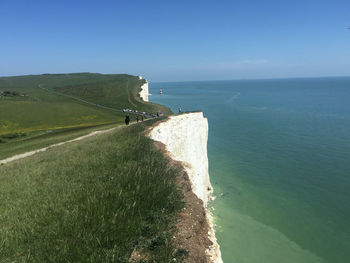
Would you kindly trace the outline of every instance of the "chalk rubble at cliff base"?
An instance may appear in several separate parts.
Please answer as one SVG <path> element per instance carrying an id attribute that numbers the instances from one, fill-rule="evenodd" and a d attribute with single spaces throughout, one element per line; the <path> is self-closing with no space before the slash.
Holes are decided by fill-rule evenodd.
<path id="1" fill-rule="evenodd" d="M 208 135 L 208 122 L 201 112 L 196 112 L 194 113 L 188 113 L 169 117 L 167 120 L 158 124 L 150 130 L 149 135 L 153 140 L 163 143 L 170 156 L 173 160 L 181 162 L 190 179 L 192 190 L 198 198 L 202 200 L 204 207 L 206 207 L 211 198 L 212 192 L 213 191 L 210 182 L 208 170 L 207 145 Z M 212 216 L 208 210 L 206 210 L 206 216 L 209 226 L 208 238 L 214 243 L 207 250 L 207 255 L 211 258 L 212 262 L 219 263 L 223 262 L 221 256 L 220 248 L 216 239 L 213 224 Z"/>

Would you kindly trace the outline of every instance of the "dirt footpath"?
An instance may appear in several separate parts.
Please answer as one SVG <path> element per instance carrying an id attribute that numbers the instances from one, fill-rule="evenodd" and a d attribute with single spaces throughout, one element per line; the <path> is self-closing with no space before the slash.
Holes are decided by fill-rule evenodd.
<path id="1" fill-rule="evenodd" d="M 77 141 L 93 136 L 110 132 L 119 128 L 121 128 L 121 126 L 119 126 L 117 127 L 111 128 L 106 130 L 96 131 L 95 131 L 83 136 L 67 141 L 51 145 L 50 146 L 35 150 L 13 156 L 3 160 L 0 160 L 0 165 L 6 164 L 6 163 L 24 158 L 28 157 L 40 152 L 43 152 L 51 148 L 63 145 L 69 143 Z"/>

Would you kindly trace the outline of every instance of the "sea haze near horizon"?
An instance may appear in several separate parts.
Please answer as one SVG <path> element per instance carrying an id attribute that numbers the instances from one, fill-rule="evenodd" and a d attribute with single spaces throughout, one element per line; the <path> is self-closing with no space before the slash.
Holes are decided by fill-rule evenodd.
<path id="1" fill-rule="evenodd" d="M 299 263 L 316 262 L 339 263 L 349 262 L 350 253 L 350 78 L 346 77 L 329 78 L 218 81 L 150 83 L 150 101 L 169 106 L 175 113 L 181 107 L 184 111 L 201 110 L 209 120 L 209 130 L 208 153 L 211 179 L 217 198 L 212 204 L 215 209 L 216 227 L 217 238 L 221 247 L 224 262 L 269 263 Z M 159 95 L 159 89 L 163 89 L 163 94 Z"/>

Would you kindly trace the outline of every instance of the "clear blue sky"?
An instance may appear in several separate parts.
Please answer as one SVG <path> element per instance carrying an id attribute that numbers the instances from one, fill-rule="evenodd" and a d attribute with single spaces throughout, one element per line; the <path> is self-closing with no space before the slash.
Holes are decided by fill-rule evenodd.
<path id="1" fill-rule="evenodd" d="M 295 0 L 291 1 L 275 0 L 196 1 L 168 0 L 155 1 L 151 0 L 138 1 L 130 0 L 121 1 L 39 0 L 0 0 L 0 76 L 12 75 L 73 72 L 126 73 L 144 76 L 152 81 L 167 81 L 256 78 L 323 76 L 350 75 L 350 32 L 347 28 L 350 24 L 350 0 L 327 0 Z"/>

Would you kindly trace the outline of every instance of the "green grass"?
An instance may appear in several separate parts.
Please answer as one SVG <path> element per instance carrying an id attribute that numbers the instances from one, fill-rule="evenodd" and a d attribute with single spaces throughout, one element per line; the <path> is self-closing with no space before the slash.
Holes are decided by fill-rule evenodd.
<path id="1" fill-rule="evenodd" d="M 0 166 L 0 262 L 127 262 L 133 250 L 137 248 L 146 258 L 145 262 L 170 262 L 175 252 L 171 242 L 171 232 L 177 212 L 182 208 L 182 197 L 175 183 L 176 170 L 171 169 L 161 153 L 155 149 L 151 140 L 141 135 L 145 125 L 150 124 L 146 122 L 49 150 L 30 157 Z"/>
<path id="2" fill-rule="evenodd" d="M 74 80 L 70 75 L 57 77 L 52 79 L 48 76 L 28 76 L 18 77 L 0 78 L 0 92 L 6 90 L 18 92 L 27 96 L 21 97 L 8 97 L 0 96 L 0 135 L 17 133 L 30 132 L 40 130 L 50 130 L 63 128 L 84 126 L 100 124 L 115 121 L 122 122 L 123 118 L 122 114 L 117 114 L 113 112 L 86 104 L 80 103 L 72 99 L 45 91 L 38 88 L 38 86 L 41 82 L 53 85 L 60 83 L 58 79 L 62 78 L 67 81 Z"/>
<path id="3" fill-rule="evenodd" d="M 6 77 L 0 78 L 0 93 L 7 91 L 16 92 L 26 96 L 0 96 L 0 135 L 20 133 L 26 133 L 36 131 L 98 125 L 113 122 L 123 123 L 124 114 L 95 106 L 64 96 L 51 92 L 53 91 L 62 93 L 113 108 L 122 109 L 126 108 L 149 112 L 154 112 L 161 111 L 167 114 L 171 114 L 170 110 L 165 107 L 158 105 L 141 101 L 138 95 L 140 88 L 144 81 L 138 79 L 138 77 L 127 75 L 109 75 L 85 73 L 71 74 L 33 75 L 28 76 L 12 77 Z M 49 91 L 41 89 L 38 86 L 48 89 Z"/>
<path id="4" fill-rule="evenodd" d="M 88 73 L 77 73 L 73 74 L 50 74 L 0 78 L 0 93 L 8 91 L 22 95 L 20 96 L 0 96 L 0 160 L 13 155 L 38 148 L 48 146 L 53 143 L 74 138 L 89 130 L 97 126 L 113 124 L 123 124 L 125 114 L 85 103 L 74 98 L 83 99 L 90 102 L 118 109 L 126 108 L 149 112 L 155 112 L 160 111 L 166 114 L 172 114 L 170 110 L 163 106 L 143 102 L 139 97 L 138 93 L 144 81 L 135 76 L 120 74 L 107 75 Z M 72 98 L 64 95 L 75 97 Z"/>
<path id="5" fill-rule="evenodd" d="M 172 245 L 172 232 L 178 211 L 183 207 L 182 197 L 175 183 L 176 171 L 169 167 L 162 154 L 154 148 L 152 141 L 142 135 L 145 126 L 153 124 L 155 119 L 126 128 L 122 126 L 115 131 L 58 147 L 52 148 L 45 152 L 0 166 L 0 262 L 128 262 L 131 254 L 135 249 L 143 255 L 143 262 L 169 262 L 179 254 Z M 170 110 L 162 106 L 144 102 L 139 98 L 138 93 L 144 81 L 129 75 L 107 75 L 83 73 L 0 78 L 0 92 L 9 91 L 21 96 L 0 96 L 0 159 L 75 138 L 96 130 L 100 130 L 121 125 L 125 114 L 90 105 L 73 98 L 78 98 L 109 107 L 120 109 L 126 108 L 154 113 L 160 111 L 166 114 L 172 114 Z"/>
<path id="6" fill-rule="evenodd" d="M 23 135 L 12 139 L 8 139 L 5 137 L 15 135 L 13 134 L 6 135 L 0 136 L 0 140 L 4 142 L 2 144 L 0 141 L 0 160 L 6 159 L 6 158 L 14 156 L 14 155 L 46 147 L 59 142 L 66 141 L 82 136 L 94 131 L 107 129 L 110 128 L 115 127 L 120 125 L 120 123 L 113 123 L 111 124 L 107 124 L 91 126 L 61 129 L 49 131 L 36 131 L 31 133 L 27 133 L 24 137 Z"/>
<path id="7" fill-rule="evenodd" d="M 143 111 L 151 113 L 162 112 L 167 116 L 173 113 L 167 108 L 163 106 L 141 100 L 138 94 L 141 90 L 140 86 L 146 82 L 142 78 L 141 80 L 137 77 L 131 77 L 127 75 L 106 75 L 106 80 L 99 83 L 86 83 L 79 85 L 70 85 L 57 87 L 53 88 L 54 91 L 80 98 L 82 98 L 88 101 L 118 109 L 131 109 Z"/>
<path id="8" fill-rule="evenodd" d="M 56 103 L 48 102 L 10 102 L 6 101 L 0 104 L 0 128 L 1 134 L 27 132 L 46 129 L 47 130 L 59 129 L 63 128 L 84 126 L 100 124 L 113 121 L 118 121 L 122 124 L 123 118 L 122 114 L 117 114 L 104 110 L 83 105 L 73 102 Z"/>

